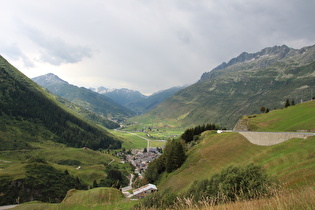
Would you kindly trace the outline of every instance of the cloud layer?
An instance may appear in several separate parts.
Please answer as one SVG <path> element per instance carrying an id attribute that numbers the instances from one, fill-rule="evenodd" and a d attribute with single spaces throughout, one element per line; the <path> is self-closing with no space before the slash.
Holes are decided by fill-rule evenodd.
<path id="1" fill-rule="evenodd" d="M 140 0 L 103 1 L 95 0 L 85 1 L 81 0 L 71 1 L 52 0 L 42 1 L 28 0 L 30 1 L 10 0 L 0 8 L 1 17 L 0 24 L 3 33 L 0 34 L 0 53 L 30 77 L 36 76 L 51 72 L 72 83 L 88 87 L 104 86 L 114 88 L 125 87 L 138 90 L 144 93 L 151 93 L 174 86 L 192 83 L 199 79 L 201 74 L 234 57 L 245 51 L 254 52 L 266 47 L 285 44 L 291 47 L 297 48 L 315 44 L 315 27 L 313 26 L 315 1 L 311 0 L 300 1 L 296 0 L 268 0 L 262 1 L 242 0 L 225 0 L 219 1 L 197 0 L 144 1 Z"/>

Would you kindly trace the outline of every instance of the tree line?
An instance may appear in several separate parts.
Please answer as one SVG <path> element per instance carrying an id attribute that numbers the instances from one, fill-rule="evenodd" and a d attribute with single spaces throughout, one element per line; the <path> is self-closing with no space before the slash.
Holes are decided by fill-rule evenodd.
<path id="1" fill-rule="evenodd" d="M 195 136 L 197 136 L 204 132 L 204 131 L 209 130 L 214 130 L 225 129 L 218 125 L 214 124 L 202 124 L 204 125 L 200 125 L 193 128 L 189 128 L 185 130 L 183 134 L 181 135 L 181 139 L 182 139 L 187 143 L 193 141 Z"/>
<path id="2" fill-rule="evenodd" d="M 175 170 L 179 168 L 184 162 L 186 158 L 186 155 L 184 149 L 183 142 L 178 139 L 176 139 L 168 141 L 163 152 L 163 154 L 149 164 L 147 169 L 145 172 L 145 180 L 150 183 L 156 183 L 158 180 L 160 175 L 165 172 L 170 173 Z"/>

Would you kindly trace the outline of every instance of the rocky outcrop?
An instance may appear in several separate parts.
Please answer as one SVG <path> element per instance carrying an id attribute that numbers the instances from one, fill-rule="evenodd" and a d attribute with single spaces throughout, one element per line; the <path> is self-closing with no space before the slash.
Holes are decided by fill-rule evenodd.
<path id="1" fill-rule="evenodd" d="M 233 131 L 249 131 L 248 120 L 249 119 L 244 118 L 242 119 L 240 119 L 235 126 L 234 125 Z"/>

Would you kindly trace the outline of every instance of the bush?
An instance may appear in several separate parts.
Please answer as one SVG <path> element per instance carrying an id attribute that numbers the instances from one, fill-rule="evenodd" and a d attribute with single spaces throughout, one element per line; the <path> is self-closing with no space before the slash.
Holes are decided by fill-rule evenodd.
<path id="1" fill-rule="evenodd" d="M 134 206 L 134 209 L 139 209 L 156 208 L 163 209 L 172 208 L 172 207 L 176 202 L 177 194 L 173 193 L 168 189 L 162 192 L 155 192 L 151 194 L 146 196 L 142 201 L 142 202 Z"/>
<path id="2" fill-rule="evenodd" d="M 269 190 L 272 183 L 265 170 L 261 167 L 253 164 L 248 165 L 243 167 L 238 167 L 231 165 L 224 169 L 220 173 L 213 175 L 209 180 L 203 180 L 199 182 L 195 182 L 185 195 L 187 197 L 192 197 L 196 202 L 202 200 L 206 198 L 211 198 L 217 202 L 235 201 L 239 199 L 241 200 L 246 199 L 258 198 L 269 194 Z"/>

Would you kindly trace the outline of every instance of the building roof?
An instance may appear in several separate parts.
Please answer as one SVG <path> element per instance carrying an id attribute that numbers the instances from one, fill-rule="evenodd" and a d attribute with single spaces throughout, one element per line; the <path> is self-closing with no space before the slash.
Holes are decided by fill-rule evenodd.
<path id="1" fill-rule="evenodd" d="M 153 184 L 148 184 L 146 185 L 141 187 L 134 190 L 133 191 L 133 195 L 136 195 L 146 191 L 150 189 L 157 190 L 157 187 Z"/>

